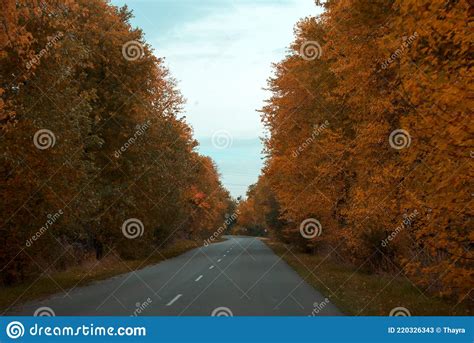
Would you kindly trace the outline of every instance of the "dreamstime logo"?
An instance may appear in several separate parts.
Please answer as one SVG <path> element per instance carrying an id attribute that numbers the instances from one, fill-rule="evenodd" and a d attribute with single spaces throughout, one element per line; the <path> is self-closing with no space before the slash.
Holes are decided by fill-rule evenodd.
<path id="1" fill-rule="evenodd" d="M 55 315 L 55 313 L 53 309 L 49 307 L 40 307 L 34 312 L 33 316 L 38 317 L 54 317 Z"/>
<path id="2" fill-rule="evenodd" d="M 56 138 L 54 134 L 51 130 L 45 129 L 41 129 L 35 132 L 33 139 L 33 142 L 37 149 L 44 150 L 54 146 L 56 142 Z"/>
<path id="3" fill-rule="evenodd" d="M 415 209 L 412 213 L 408 215 L 406 214 L 403 215 L 404 218 L 401 225 L 397 226 L 386 238 L 381 241 L 381 246 L 386 247 L 389 243 L 390 242 L 395 239 L 396 236 L 404 229 L 408 227 L 411 227 L 416 217 L 418 216 L 419 212 Z"/>
<path id="4" fill-rule="evenodd" d="M 129 61 L 135 61 L 142 57 L 144 53 L 144 51 L 143 44 L 138 41 L 134 40 L 125 43 L 122 47 L 122 54 L 125 59 Z"/>
<path id="5" fill-rule="evenodd" d="M 23 336 L 25 331 L 23 324 L 17 321 L 13 321 L 8 324 L 6 328 L 6 333 L 8 337 L 12 339 L 16 339 Z"/>
<path id="6" fill-rule="evenodd" d="M 46 44 L 45 48 L 44 48 L 30 60 L 27 62 L 26 67 L 28 70 L 35 66 L 39 65 L 41 59 L 49 53 L 52 48 L 56 46 L 58 42 L 62 39 L 64 35 L 62 32 L 58 32 L 57 34 L 50 39 L 48 37 L 48 41 Z"/>
<path id="7" fill-rule="evenodd" d="M 304 238 L 309 239 L 315 238 L 316 236 L 320 236 L 322 232 L 322 227 L 321 223 L 317 220 L 313 218 L 308 218 L 303 221 L 300 225 L 300 233 Z"/>
<path id="8" fill-rule="evenodd" d="M 317 59 L 319 59 L 322 55 L 322 49 L 319 43 L 315 41 L 306 41 L 301 45 L 299 53 L 301 57 L 305 60 L 310 61 Z"/>
<path id="9" fill-rule="evenodd" d="M 317 137 L 326 130 L 329 125 L 329 123 L 327 119 L 322 125 L 315 125 L 312 132 L 311 136 L 306 139 L 298 148 L 293 151 L 292 156 L 295 158 L 299 156 L 310 144 L 314 142 Z"/>
<path id="10" fill-rule="evenodd" d="M 151 125 L 151 121 L 147 120 L 144 124 L 139 124 L 136 126 L 136 130 L 133 136 L 129 138 L 127 142 L 118 149 L 120 150 L 116 150 L 114 154 L 115 157 L 118 158 L 125 152 L 127 151 L 129 147 L 133 145 L 141 135 L 142 135 L 149 129 Z"/>
<path id="11" fill-rule="evenodd" d="M 240 214 L 240 210 L 236 210 L 234 214 L 233 212 L 230 216 L 226 213 L 226 218 L 223 225 L 220 226 L 209 238 L 204 240 L 204 246 L 207 246 L 206 247 L 216 240 L 231 224 L 235 222 Z"/>
<path id="12" fill-rule="evenodd" d="M 144 231 L 144 226 L 142 222 L 139 219 L 135 218 L 130 218 L 125 221 L 122 225 L 122 232 L 125 237 L 129 239 L 134 239 L 143 235 Z"/>
<path id="13" fill-rule="evenodd" d="M 219 130 L 215 132 L 214 132 L 212 136 L 212 144 L 215 148 L 220 149 L 225 149 L 231 147 L 233 140 L 232 136 L 228 131 L 224 130 Z"/>
<path id="14" fill-rule="evenodd" d="M 27 240 L 25 244 L 27 247 L 31 247 L 35 241 L 36 241 L 50 228 L 51 228 L 54 223 L 58 220 L 59 220 L 60 216 L 64 214 L 64 213 L 61 208 L 59 211 L 53 214 L 48 214 L 46 223 L 35 233 Z"/>
<path id="15" fill-rule="evenodd" d="M 233 313 L 232 312 L 229 308 L 225 307 L 220 307 L 216 308 L 212 311 L 211 316 L 222 317 L 220 316 L 227 317 L 233 317 Z"/>
<path id="16" fill-rule="evenodd" d="M 315 302 L 313 305 L 313 309 L 310 315 L 308 316 L 317 316 L 330 302 L 328 298 L 325 298 L 321 303 Z"/>
<path id="17" fill-rule="evenodd" d="M 144 302 L 138 302 L 136 303 L 136 307 L 132 315 L 130 316 L 136 317 L 142 314 L 149 306 L 152 302 L 152 300 L 151 298 L 147 298 Z"/>
<path id="18" fill-rule="evenodd" d="M 390 312 L 389 316 L 411 316 L 411 315 L 410 311 L 406 308 L 402 307 L 394 307 Z"/>
<path id="19" fill-rule="evenodd" d="M 399 150 L 410 146 L 411 142 L 411 137 L 408 131 L 401 129 L 397 129 L 392 131 L 389 137 L 389 143 L 392 148 Z"/>
<path id="20" fill-rule="evenodd" d="M 390 64 L 399 59 L 407 52 L 409 48 L 418 37 L 418 33 L 414 32 L 411 36 L 403 38 L 403 42 L 401 46 L 387 59 L 381 65 L 382 69 L 387 69 Z"/>

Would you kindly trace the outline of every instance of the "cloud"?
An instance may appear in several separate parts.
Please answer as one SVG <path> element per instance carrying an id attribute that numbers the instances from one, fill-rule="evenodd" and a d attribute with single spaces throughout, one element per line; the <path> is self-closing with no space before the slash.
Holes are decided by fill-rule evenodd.
<path id="1" fill-rule="evenodd" d="M 266 80 L 272 73 L 271 64 L 280 60 L 284 57 L 287 47 L 293 39 L 293 27 L 299 18 L 316 13 L 317 8 L 311 0 L 289 0 L 287 1 L 233 1 L 233 7 L 221 7 L 202 17 L 176 25 L 164 36 L 158 37 L 151 43 L 156 47 L 158 56 L 165 56 L 172 73 L 180 82 L 179 86 L 188 101 L 187 110 L 187 117 L 194 129 L 197 137 L 207 137 L 217 130 L 225 129 L 237 137 L 256 137 L 261 135 L 263 130 L 257 110 L 261 108 L 265 99 L 270 95 L 261 88 L 266 87 Z"/>
<path id="2" fill-rule="evenodd" d="M 233 196 L 244 195 L 248 185 L 256 182 L 262 166 L 261 153 L 262 147 L 258 137 L 264 134 L 258 111 L 270 94 L 262 89 L 267 85 L 266 81 L 272 74 L 272 64 L 283 59 L 293 38 L 293 28 L 298 20 L 309 15 L 316 15 L 320 9 L 314 5 L 314 0 L 152 0 L 126 1 L 135 13 L 134 25 L 141 27 L 145 32 L 147 41 L 154 47 L 157 55 L 164 58 L 173 75 L 179 82 L 179 88 L 188 101 L 186 106 L 187 120 L 193 126 L 195 135 L 201 143 L 200 152 L 209 155 L 214 159 L 222 174 L 224 184 L 231 192 Z M 216 149 L 210 143 L 210 137 L 217 130 L 227 130 L 233 137 L 233 146 L 225 150 Z M 113 0 L 114 4 L 121 5 L 125 0 Z"/>

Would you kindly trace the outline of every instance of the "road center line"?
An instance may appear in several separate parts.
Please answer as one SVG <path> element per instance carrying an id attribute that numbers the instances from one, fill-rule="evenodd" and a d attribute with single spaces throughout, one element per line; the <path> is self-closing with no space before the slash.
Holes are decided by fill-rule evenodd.
<path id="1" fill-rule="evenodd" d="M 179 294 L 173 298 L 170 302 L 166 304 L 166 306 L 170 306 L 182 296 L 182 294 Z"/>
<path id="2" fill-rule="evenodd" d="M 208 268 L 211 269 L 215 268 L 214 267 L 214 265 L 212 265 Z"/>
<path id="3" fill-rule="evenodd" d="M 217 261 L 218 263 L 223 259 L 218 259 Z"/>
<path id="4" fill-rule="evenodd" d="M 204 275 L 200 275 L 197 279 L 195 279 L 196 282 L 200 280 L 203 276 Z"/>

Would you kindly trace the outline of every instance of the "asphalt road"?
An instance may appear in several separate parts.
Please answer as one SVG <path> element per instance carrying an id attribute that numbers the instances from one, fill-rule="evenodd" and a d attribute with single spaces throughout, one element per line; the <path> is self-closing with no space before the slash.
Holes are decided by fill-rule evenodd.
<path id="1" fill-rule="evenodd" d="M 175 316 L 179 315 L 210 316 L 214 310 L 214 315 L 255 316 L 276 316 L 343 315 L 340 311 L 317 291 L 309 285 L 290 267 L 259 239 L 250 237 L 226 236 L 228 240 L 192 250 L 180 256 L 140 270 L 71 290 L 68 294 L 57 294 L 43 300 L 27 303 L 7 314 L 12 315 L 32 315 L 39 307 L 49 307 L 58 315 L 117 315 L 128 316 L 133 315 L 154 316 L 158 315 Z"/>

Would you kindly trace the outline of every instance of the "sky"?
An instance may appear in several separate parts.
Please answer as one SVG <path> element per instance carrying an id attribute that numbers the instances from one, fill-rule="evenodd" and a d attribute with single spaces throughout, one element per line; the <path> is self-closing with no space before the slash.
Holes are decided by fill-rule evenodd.
<path id="1" fill-rule="evenodd" d="M 132 25 L 144 31 L 146 40 L 155 50 L 156 56 L 165 58 L 165 65 L 170 69 L 172 76 L 178 80 L 178 87 L 187 100 L 185 108 L 187 121 L 193 128 L 195 136 L 200 143 L 199 152 L 213 158 L 217 165 L 224 185 L 234 197 L 245 195 L 248 186 L 256 182 L 263 164 L 262 145 L 260 138 L 265 135 L 258 111 L 271 94 L 264 89 L 272 72 L 272 64 L 283 59 L 292 40 L 294 26 L 300 18 L 321 13 L 321 8 L 315 6 L 314 0 L 112 0 L 112 4 L 121 6 L 125 4 L 133 11 Z"/>

